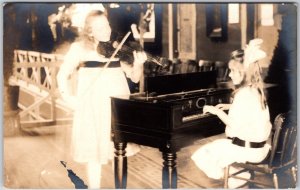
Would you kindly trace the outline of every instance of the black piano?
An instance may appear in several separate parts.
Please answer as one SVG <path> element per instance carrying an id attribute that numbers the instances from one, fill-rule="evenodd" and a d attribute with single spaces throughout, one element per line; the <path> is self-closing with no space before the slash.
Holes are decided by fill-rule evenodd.
<path id="1" fill-rule="evenodd" d="M 221 88 L 217 88 L 216 81 L 217 74 L 216 71 L 201 72 L 145 77 L 145 92 L 133 94 L 129 96 L 111 97 L 112 111 L 112 134 L 115 147 L 115 188 L 126 188 L 127 176 L 126 142 L 131 142 L 142 145 L 158 148 L 162 153 L 163 160 L 162 167 L 162 188 L 177 188 L 176 153 L 182 148 L 190 145 L 196 140 L 219 134 L 224 132 L 224 125 L 216 116 L 209 114 L 203 114 L 202 110 L 204 105 L 215 105 L 221 103 L 228 103 L 231 95 L 231 89 Z"/>

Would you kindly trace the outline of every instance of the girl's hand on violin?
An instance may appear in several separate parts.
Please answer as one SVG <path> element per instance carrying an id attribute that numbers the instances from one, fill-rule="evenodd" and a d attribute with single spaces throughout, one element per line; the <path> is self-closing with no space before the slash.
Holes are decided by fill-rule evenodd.
<path id="1" fill-rule="evenodd" d="M 137 40 L 139 39 L 139 33 L 137 27 L 137 25 L 136 24 L 132 24 L 131 27 L 131 29 L 133 33 L 134 38 Z"/>
<path id="2" fill-rule="evenodd" d="M 133 51 L 134 62 L 133 64 L 135 65 L 142 66 L 147 59 L 147 56 L 145 52 L 141 51 Z"/>
<path id="3" fill-rule="evenodd" d="M 207 105 L 203 107 L 203 113 L 210 113 L 216 115 L 218 115 L 216 114 L 220 111 L 219 110 L 217 107 L 213 106 L 212 106 Z"/>

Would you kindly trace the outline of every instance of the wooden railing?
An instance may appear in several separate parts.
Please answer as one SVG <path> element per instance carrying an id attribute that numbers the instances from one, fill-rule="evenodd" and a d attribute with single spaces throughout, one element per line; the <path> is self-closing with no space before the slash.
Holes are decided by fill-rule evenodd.
<path id="1" fill-rule="evenodd" d="M 18 50 L 14 50 L 14 65 L 13 78 L 16 83 L 26 92 L 31 94 L 34 99 L 30 105 L 25 105 L 19 102 L 18 106 L 21 108 L 20 116 L 21 120 L 21 124 L 35 124 L 35 126 L 40 125 L 47 125 L 56 124 L 58 120 L 56 114 L 57 104 L 60 100 L 60 96 L 57 89 L 57 85 L 56 76 L 59 68 L 62 63 L 63 59 L 62 55 L 42 53 L 38 52 L 30 51 Z M 41 106 L 45 104 L 50 105 L 50 114 L 45 115 L 45 112 L 49 112 L 49 110 L 41 111 Z M 63 110 L 64 109 L 68 109 L 67 107 L 61 106 Z"/>

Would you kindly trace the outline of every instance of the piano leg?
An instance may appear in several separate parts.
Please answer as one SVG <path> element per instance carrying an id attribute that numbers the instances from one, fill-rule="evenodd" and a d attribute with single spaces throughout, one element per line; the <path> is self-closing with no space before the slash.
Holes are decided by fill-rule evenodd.
<path id="1" fill-rule="evenodd" d="M 122 142 L 123 143 L 116 143 L 114 144 L 115 148 L 114 166 L 115 184 L 115 188 L 118 189 L 125 189 L 127 184 L 127 158 L 125 148 L 126 150 L 126 143 Z"/>
<path id="2" fill-rule="evenodd" d="M 173 188 L 171 189 L 177 188 L 177 177 L 176 160 L 176 153 L 171 153 L 163 152 L 163 162 L 162 179 L 162 188 L 164 189 L 169 188 Z"/>

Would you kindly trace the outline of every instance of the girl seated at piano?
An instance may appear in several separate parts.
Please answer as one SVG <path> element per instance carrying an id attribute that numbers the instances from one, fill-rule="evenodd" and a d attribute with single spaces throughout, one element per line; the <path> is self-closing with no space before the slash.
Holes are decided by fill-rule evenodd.
<path id="1" fill-rule="evenodd" d="M 229 62 L 230 76 L 235 87 L 233 94 L 233 100 L 231 104 L 221 104 L 214 106 L 204 106 L 203 113 L 210 113 L 216 115 L 225 123 L 226 127 L 225 132 L 227 139 L 219 139 L 205 145 L 200 148 L 193 153 L 192 159 L 199 168 L 209 177 L 215 179 L 221 179 L 224 174 L 224 168 L 229 165 L 235 162 L 245 163 L 246 162 L 261 162 L 267 155 L 270 149 L 270 145 L 267 141 L 270 135 L 271 127 L 269 112 L 263 87 L 263 82 L 260 73 L 260 68 L 257 62 L 266 56 L 265 52 L 260 49 L 261 39 L 255 39 L 250 41 L 244 50 L 239 50 L 233 51 Z M 242 185 L 247 182 L 243 180 L 229 178 L 228 184 L 231 189 Z M 240 177 L 250 178 L 250 172 L 239 173 Z M 238 171 L 237 168 L 230 167 L 230 173 Z M 228 114 L 223 110 L 229 109 Z"/>
<path id="2" fill-rule="evenodd" d="M 106 55 L 105 48 L 101 48 L 98 44 L 104 43 L 110 40 L 111 32 L 111 28 L 105 13 L 98 10 L 92 10 L 86 17 L 82 33 L 82 38 L 71 45 L 69 50 L 65 56 L 64 61 L 59 70 L 57 77 L 58 87 L 63 99 L 74 109 L 73 124 L 71 138 L 71 152 L 74 161 L 86 164 L 87 170 L 88 188 L 99 189 L 101 186 L 101 169 L 102 165 L 107 163 L 109 159 L 113 158 L 113 144 L 111 140 L 111 108 L 110 97 L 113 96 L 130 94 L 128 84 L 124 72 L 134 82 L 138 82 L 143 71 L 143 64 L 147 58 L 145 52 L 133 52 L 134 60 L 132 66 L 115 58 L 110 59 L 112 55 Z M 72 96 L 68 83 L 68 79 L 72 73 L 78 69 L 78 79 L 76 96 Z"/>

